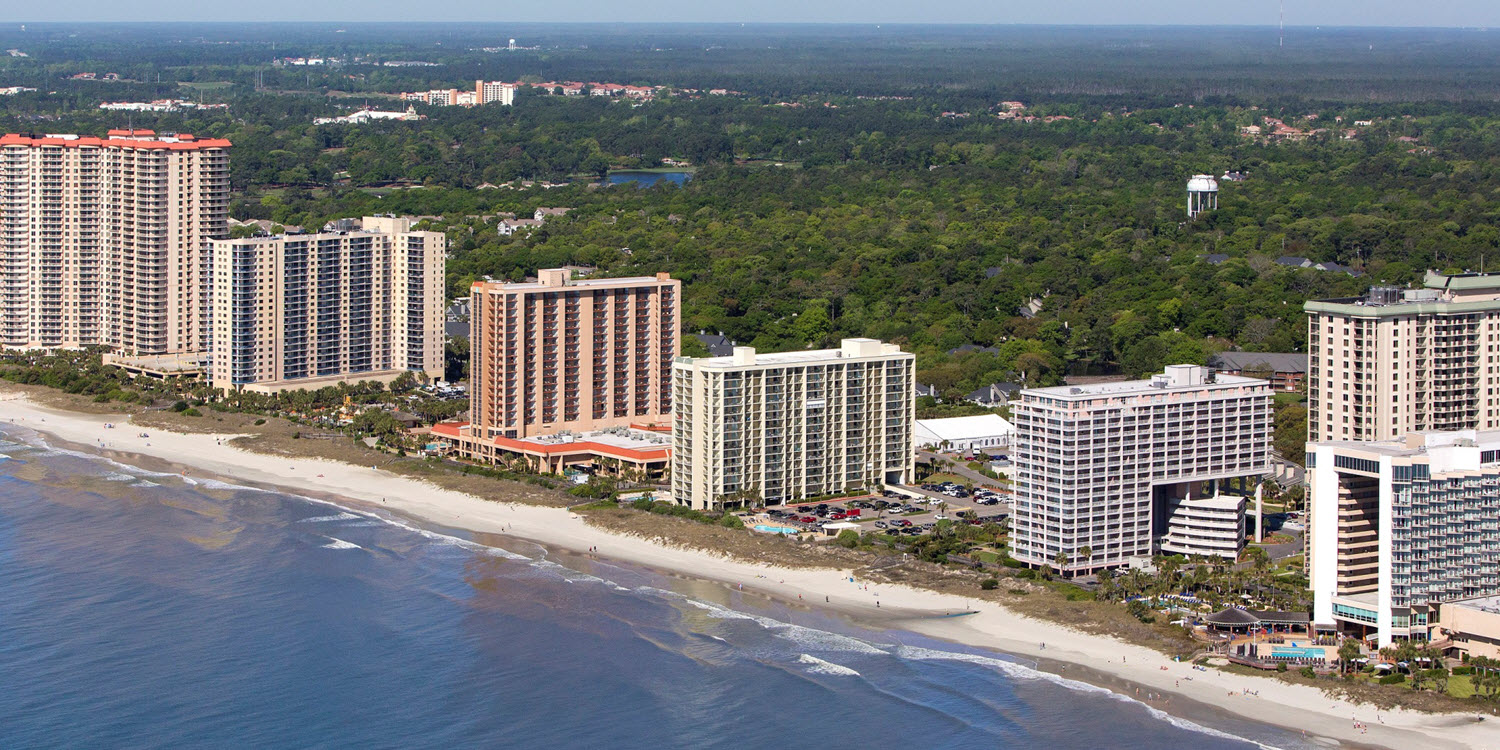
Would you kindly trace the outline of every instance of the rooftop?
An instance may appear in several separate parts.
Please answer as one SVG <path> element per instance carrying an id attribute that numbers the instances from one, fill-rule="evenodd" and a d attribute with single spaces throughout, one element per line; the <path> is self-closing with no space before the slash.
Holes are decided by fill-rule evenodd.
<path id="1" fill-rule="evenodd" d="M 673 282 L 669 274 L 659 273 L 653 277 L 583 278 L 573 278 L 573 269 L 569 268 L 541 269 L 537 281 L 517 282 L 476 282 L 473 287 L 476 291 L 506 292 L 561 288 L 612 288 L 654 285 Z"/>
<path id="2" fill-rule="evenodd" d="M 656 450 L 669 448 L 671 441 L 669 437 L 645 431 L 626 428 L 616 428 L 582 433 L 572 433 L 516 438 L 514 442 L 525 443 L 540 446 L 564 446 L 577 443 L 592 443 L 604 446 L 642 451 Z"/>
<path id="3" fill-rule="evenodd" d="M 1386 456 L 1394 458 L 1421 458 L 1415 463 L 1426 463 L 1434 475 L 1449 472 L 1477 471 L 1484 465 L 1494 465 L 1498 461 L 1485 459 L 1485 453 L 1500 451 L 1500 430 L 1483 431 L 1470 429 L 1464 430 L 1409 432 L 1401 439 L 1378 441 L 1327 441 L 1309 444 L 1309 448 L 1330 447 L 1371 456 Z"/>
<path id="4" fill-rule="evenodd" d="M 1241 370 L 1256 370 L 1265 369 L 1278 373 L 1288 372 L 1306 373 L 1308 365 L 1308 355 L 1303 353 L 1283 353 L 1227 351 L 1213 356 L 1209 361 L 1210 366 L 1220 369 Z"/>
<path id="5" fill-rule="evenodd" d="M 1074 386 L 1061 386 L 1027 389 L 1021 391 L 1022 398 L 1037 397 L 1084 400 L 1108 396 L 1127 396 L 1160 393 L 1180 393 L 1250 386 L 1269 386 L 1266 380 L 1237 376 L 1211 373 L 1206 367 L 1191 365 L 1171 365 L 1166 368 L 1166 372 L 1141 380 L 1099 383 Z"/>
<path id="6" fill-rule="evenodd" d="M 842 340 L 840 348 L 759 354 L 753 347 L 735 347 L 732 356 L 701 358 L 678 357 L 675 363 L 688 366 L 721 369 L 756 366 L 802 363 L 814 363 L 842 359 L 869 358 L 903 354 L 897 345 L 883 343 L 875 339 L 863 338 L 848 338 Z"/>
<path id="7" fill-rule="evenodd" d="M 1013 434 L 1016 430 L 1007 420 L 996 414 L 936 419 L 927 419 L 917 420 L 917 427 L 929 432 L 941 440 L 956 441 L 984 437 Z"/>
<path id="8" fill-rule="evenodd" d="M 1500 614 L 1500 595 L 1495 596 L 1489 596 L 1446 602 L 1443 606 L 1455 606 L 1482 611 L 1491 614 Z"/>

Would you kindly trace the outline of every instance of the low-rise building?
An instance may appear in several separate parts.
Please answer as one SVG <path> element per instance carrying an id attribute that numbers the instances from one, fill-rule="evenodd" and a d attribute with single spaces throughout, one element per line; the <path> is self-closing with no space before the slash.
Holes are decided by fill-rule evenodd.
<path id="1" fill-rule="evenodd" d="M 1500 596 L 1493 595 L 1443 602 L 1439 607 L 1440 613 L 1437 629 L 1434 635 L 1434 646 L 1446 643 L 1451 655 L 1500 659 Z"/>
<path id="2" fill-rule="evenodd" d="M 673 500 L 700 509 L 787 503 L 807 498 L 906 483 L 914 477 L 915 356 L 873 339 L 844 339 L 838 349 L 759 354 L 751 347 L 737 347 L 731 357 L 678 358 L 672 369 L 673 417 Z"/>
<path id="3" fill-rule="evenodd" d="M 433 427 L 432 436 L 452 446 L 456 453 L 466 458 L 493 464 L 506 464 L 519 458 L 530 472 L 562 474 L 572 471 L 582 471 L 589 474 L 622 477 L 640 481 L 651 481 L 664 479 L 670 460 L 670 436 L 641 426 L 626 428 L 611 428 L 580 433 L 567 432 L 518 438 L 498 437 L 487 439 L 476 438 L 469 423 L 443 423 Z"/>
<path id="4" fill-rule="evenodd" d="M 997 414 L 980 415 L 938 419 L 918 419 L 915 424 L 915 440 L 918 447 L 931 450 L 954 451 L 965 453 L 978 452 L 1003 453 L 1010 445 L 1016 430 L 1012 424 Z"/>
<path id="5" fill-rule="evenodd" d="M 1224 374 L 1233 375 L 1243 375 L 1267 379 L 1271 382 L 1274 389 L 1280 392 L 1300 392 L 1304 388 L 1309 359 L 1305 353 L 1278 353 L 1227 351 L 1211 356 L 1208 365 Z"/>

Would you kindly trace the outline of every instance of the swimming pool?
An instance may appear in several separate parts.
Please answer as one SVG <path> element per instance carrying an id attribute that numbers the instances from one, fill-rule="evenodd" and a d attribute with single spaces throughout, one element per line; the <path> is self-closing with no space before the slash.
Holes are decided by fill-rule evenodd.
<path id="1" fill-rule="evenodd" d="M 795 534 L 800 533 L 800 529 L 789 527 L 767 525 L 765 524 L 758 524 L 752 527 L 757 531 L 767 533 L 790 534 Z"/>
<path id="2" fill-rule="evenodd" d="M 1306 647 L 1276 647 L 1272 649 L 1271 659 L 1295 659 L 1318 660 L 1326 659 L 1325 652 L 1322 648 Z"/>

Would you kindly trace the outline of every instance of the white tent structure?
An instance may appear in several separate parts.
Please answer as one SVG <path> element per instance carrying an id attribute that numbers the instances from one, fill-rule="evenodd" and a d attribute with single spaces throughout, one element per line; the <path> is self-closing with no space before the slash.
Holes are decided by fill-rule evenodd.
<path id="1" fill-rule="evenodd" d="M 1007 420 L 996 414 L 939 419 L 917 420 L 914 435 L 917 446 L 922 448 L 963 452 L 976 451 L 994 452 L 1008 449 L 1016 430 Z"/>

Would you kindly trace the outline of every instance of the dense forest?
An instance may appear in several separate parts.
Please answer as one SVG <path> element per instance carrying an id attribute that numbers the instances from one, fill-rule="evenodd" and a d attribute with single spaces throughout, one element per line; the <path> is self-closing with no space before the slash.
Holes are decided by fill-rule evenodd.
<path id="1" fill-rule="evenodd" d="M 1500 41 L 1475 31 L 1299 31 L 1280 52 L 1263 30 L 893 29 L 676 27 L 670 30 L 498 28 L 491 34 L 435 28 L 207 27 L 51 28 L 0 32 L 0 45 L 27 50 L 28 58 L 0 58 L 0 84 L 40 89 L 0 99 L 0 123 L 6 130 L 99 133 L 128 116 L 96 109 L 99 102 L 172 96 L 230 104 L 227 110 L 129 114 L 130 125 L 231 138 L 235 217 L 315 228 L 331 218 L 377 212 L 424 214 L 451 235 L 450 289 L 457 296 L 479 278 L 522 278 L 540 268 L 573 262 L 612 276 L 667 271 L 685 280 L 685 329 L 723 333 L 767 350 L 825 345 L 851 334 L 896 341 L 919 354 L 920 379 L 951 395 L 1002 379 L 1055 384 L 1066 373 L 1143 373 L 1227 348 L 1295 352 L 1304 346 L 1302 303 L 1312 297 L 1357 295 L 1373 282 L 1410 283 L 1426 268 L 1463 269 L 1500 261 Z M 523 88 L 513 107 L 418 107 L 425 121 L 315 126 L 311 120 L 367 104 L 395 109 L 392 92 L 463 85 L 475 79 L 594 80 L 678 87 L 647 103 L 549 95 Z M 683 187 L 599 186 L 608 170 L 659 166 L 663 159 L 686 160 L 696 171 Z M 1243 172 L 1243 181 L 1222 181 L 1219 209 L 1188 222 L 1182 203 L 1189 175 Z M 574 209 L 530 233 L 500 234 L 496 214 L 528 215 L 542 205 Z M 339 55 L 348 63 L 315 68 L 270 65 L 274 57 Z M 1338 263 L 1354 272 L 1288 267 L 1282 255 Z M 1271 131 L 1270 116 L 1298 132 L 1292 138 L 1246 135 L 1248 125 Z M 1033 121 L 999 119 L 1001 101 L 1022 101 Z M 76 71 L 119 72 L 128 82 L 70 81 Z M 537 50 L 483 52 L 509 34 Z M 567 187 L 511 189 L 519 180 L 567 182 Z M 380 60 L 433 61 L 432 67 L 384 67 Z M 681 89 L 730 88 L 722 97 Z"/>

